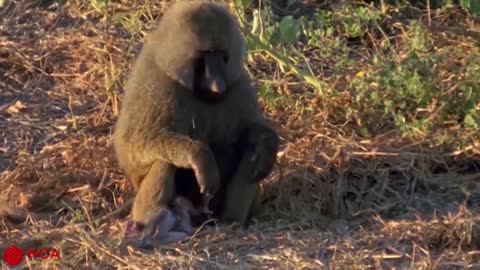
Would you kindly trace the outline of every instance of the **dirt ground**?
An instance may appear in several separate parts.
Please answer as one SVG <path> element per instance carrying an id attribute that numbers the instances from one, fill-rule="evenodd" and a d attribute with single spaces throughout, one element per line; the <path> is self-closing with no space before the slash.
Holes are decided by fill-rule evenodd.
<path id="1" fill-rule="evenodd" d="M 147 33 L 153 27 L 167 4 L 161 1 L 111 1 L 106 8 L 100 6 L 101 1 L 8 1 L 0 10 L 0 204 L 18 207 L 16 212 L 0 222 L 0 252 L 14 243 L 22 248 L 48 247 L 59 249 L 61 262 L 46 261 L 39 265 L 25 258 L 22 268 L 31 269 L 418 269 L 480 269 L 480 143 L 477 137 L 465 133 L 464 146 L 458 151 L 420 141 L 402 139 L 392 131 L 365 138 L 358 135 L 353 127 L 329 121 L 330 108 L 321 99 L 315 112 L 306 117 L 300 108 L 265 106 L 265 112 L 281 134 L 281 149 L 275 169 L 263 185 L 262 210 L 248 230 L 222 225 L 201 231 L 190 240 L 153 251 L 145 251 L 119 245 L 129 208 L 112 216 L 113 211 L 122 207 L 133 195 L 131 187 L 116 164 L 110 138 L 121 101 L 124 81 Z M 253 75 L 263 80 L 280 75 L 286 78 L 277 90 L 295 96 L 309 87 L 294 83 L 296 78 L 276 65 L 264 55 L 255 54 L 248 65 Z M 30 214 L 25 221 L 14 220 L 17 212 L 22 220 L 23 208 Z M 324 77 L 330 72 L 312 65 Z M 324 8 L 313 1 L 305 1 L 315 8 Z"/>

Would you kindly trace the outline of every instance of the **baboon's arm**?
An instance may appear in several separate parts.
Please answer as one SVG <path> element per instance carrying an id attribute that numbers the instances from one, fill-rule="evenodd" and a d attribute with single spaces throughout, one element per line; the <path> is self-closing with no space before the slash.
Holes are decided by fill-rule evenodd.
<path id="1" fill-rule="evenodd" d="M 276 160 L 279 144 L 279 138 L 277 132 L 271 126 L 263 115 L 256 98 L 255 93 L 250 84 L 240 83 L 238 87 L 250 88 L 250 91 L 238 92 L 242 95 L 240 98 L 245 101 L 238 108 L 241 116 L 240 123 L 241 131 L 240 144 L 244 148 L 242 156 L 247 154 L 248 158 L 244 158 L 245 162 L 250 163 L 247 167 L 250 174 L 247 178 L 254 182 L 258 182 L 267 177 L 270 173 Z"/>
<path id="2" fill-rule="evenodd" d="M 257 182 L 267 177 L 270 173 L 276 160 L 279 144 L 279 138 L 277 133 L 268 122 L 260 108 L 255 91 L 249 79 L 239 80 L 235 90 L 236 95 L 239 95 L 235 98 L 242 101 L 235 109 L 239 111 L 240 119 L 240 128 L 241 132 L 240 143 L 244 148 L 243 155 L 247 155 L 249 158 L 244 158 L 245 162 L 250 163 L 247 167 L 251 174 L 248 178 L 252 181 Z"/>
<path id="3" fill-rule="evenodd" d="M 256 96 L 249 80 L 245 79 L 239 81 L 234 91 L 236 100 L 242 100 L 235 109 L 240 116 L 240 123 L 241 135 L 239 144 L 242 146 L 242 155 L 240 161 L 234 174 L 227 186 L 224 209 L 222 213 L 222 218 L 226 220 L 237 221 L 243 225 L 247 225 L 251 209 L 258 194 L 259 182 L 268 176 L 272 170 L 277 156 L 279 142 L 279 138 L 277 134 L 264 117 L 256 100 Z"/>
<path id="4" fill-rule="evenodd" d="M 155 139 L 146 139 L 144 150 L 144 155 L 138 155 L 149 159 L 142 161 L 148 164 L 156 159 L 173 165 L 176 167 L 193 169 L 202 194 L 212 194 L 218 189 L 220 182 L 219 172 L 215 158 L 209 146 L 200 141 L 193 140 L 187 136 L 170 131 L 162 130 L 155 134 Z"/>
<path id="5" fill-rule="evenodd" d="M 259 182 L 269 175 L 275 162 L 278 149 L 278 137 L 274 130 L 266 125 L 252 125 L 249 129 L 241 144 L 245 147 L 240 163 L 233 177 L 227 187 L 225 206 L 222 218 L 226 220 L 236 221 L 243 225 L 247 224 L 252 207 L 255 200 L 258 195 Z"/>

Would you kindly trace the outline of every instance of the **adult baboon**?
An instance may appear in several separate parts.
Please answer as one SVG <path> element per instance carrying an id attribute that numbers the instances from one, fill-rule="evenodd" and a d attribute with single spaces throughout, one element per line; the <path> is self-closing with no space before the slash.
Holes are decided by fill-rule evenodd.
<path id="1" fill-rule="evenodd" d="M 205 196 L 214 196 L 209 205 L 221 219 L 246 224 L 252 204 L 257 194 L 260 181 L 269 175 L 275 162 L 278 148 L 278 136 L 265 119 L 257 102 L 256 92 L 244 65 L 245 43 L 236 20 L 223 6 L 206 1 L 179 2 L 165 12 L 159 24 L 145 44 L 136 62 L 126 87 L 121 110 L 113 137 L 115 149 L 119 163 L 137 191 L 132 210 L 132 219 L 137 223 L 147 225 L 155 222 L 155 216 L 178 195 L 188 198 L 197 207 L 203 204 Z"/>

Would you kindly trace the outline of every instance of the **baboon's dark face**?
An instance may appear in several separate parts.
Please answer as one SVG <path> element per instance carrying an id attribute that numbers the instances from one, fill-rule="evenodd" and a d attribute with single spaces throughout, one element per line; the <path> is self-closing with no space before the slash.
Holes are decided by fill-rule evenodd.
<path id="1" fill-rule="evenodd" d="M 219 50 L 213 50 L 211 51 L 204 51 L 200 52 L 194 63 L 194 74 L 193 89 L 192 89 L 197 97 L 206 102 L 214 103 L 220 101 L 227 93 L 227 81 L 225 72 L 229 58 L 226 52 Z"/>
<path id="2" fill-rule="evenodd" d="M 157 28 L 153 33 L 145 47 L 145 56 L 149 59 L 153 56 L 156 65 L 172 79 L 178 82 L 186 89 L 193 92 L 200 101 L 209 102 L 217 102 L 224 99 L 230 86 L 241 77 L 244 72 L 245 41 L 235 17 L 224 7 L 208 1 L 180 1 L 174 6 L 165 12 Z"/>

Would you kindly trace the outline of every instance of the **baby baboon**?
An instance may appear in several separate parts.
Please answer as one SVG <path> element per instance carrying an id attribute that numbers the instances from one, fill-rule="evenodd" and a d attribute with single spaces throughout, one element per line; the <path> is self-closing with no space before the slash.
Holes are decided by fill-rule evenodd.
<path id="1" fill-rule="evenodd" d="M 146 42 L 135 64 L 127 84 L 120 113 L 113 137 L 115 149 L 119 163 L 137 191 L 132 210 L 132 220 L 146 226 L 154 225 L 156 218 L 177 194 L 186 197 L 198 208 L 204 203 L 205 195 L 214 196 L 210 204 L 216 215 L 224 219 L 246 224 L 260 181 L 269 175 L 275 162 L 278 148 L 278 137 L 261 112 L 251 80 L 244 66 L 245 43 L 237 22 L 225 7 L 206 1 L 184 1 L 176 4 L 165 12 L 157 28 Z"/>
<path id="2" fill-rule="evenodd" d="M 157 209 L 160 209 L 154 218 L 155 222 L 144 227 L 140 224 L 133 221 L 127 221 L 125 231 L 125 238 L 127 242 L 143 248 L 150 248 L 154 245 L 166 245 L 184 240 L 193 234 L 195 229 L 192 224 L 191 216 L 199 215 L 199 210 L 194 208 L 193 204 L 187 199 L 180 196 L 177 196 L 170 207 L 164 206 Z"/>

